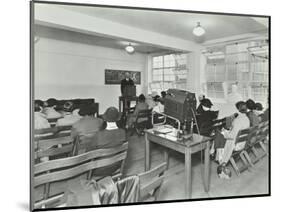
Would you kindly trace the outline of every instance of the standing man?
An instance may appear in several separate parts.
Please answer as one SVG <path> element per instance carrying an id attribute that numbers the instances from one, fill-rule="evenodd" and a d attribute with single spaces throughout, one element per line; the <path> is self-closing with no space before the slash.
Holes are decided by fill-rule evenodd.
<path id="1" fill-rule="evenodd" d="M 131 109 L 130 108 L 130 101 L 126 101 L 128 102 L 126 103 L 125 104 L 126 100 L 125 87 L 130 86 L 134 86 L 134 81 L 130 78 L 130 74 L 129 72 L 125 72 L 125 77 L 122 81 L 121 79 L 121 93 L 124 98 L 123 103 L 123 108 Z"/>

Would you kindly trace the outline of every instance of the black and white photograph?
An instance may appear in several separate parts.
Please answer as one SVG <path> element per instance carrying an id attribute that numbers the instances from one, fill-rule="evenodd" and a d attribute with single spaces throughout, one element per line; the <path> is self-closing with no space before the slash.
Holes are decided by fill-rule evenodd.
<path id="1" fill-rule="evenodd" d="M 67 209 L 190 201 L 251 197 L 261 197 L 270 196 L 271 155 L 270 150 L 270 89 L 270 71 L 271 17 L 267 14 L 223 13 L 161 8 L 119 6 L 92 4 L 82 4 L 36 1 L 30 1 L 30 93 L 31 128 L 30 151 L 30 210 Z"/>

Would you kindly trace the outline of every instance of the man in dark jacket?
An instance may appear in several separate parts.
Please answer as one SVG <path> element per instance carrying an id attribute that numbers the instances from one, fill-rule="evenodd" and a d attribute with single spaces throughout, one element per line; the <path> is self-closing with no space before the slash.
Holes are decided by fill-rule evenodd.
<path id="1" fill-rule="evenodd" d="M 124 98 L 123 104 L 123 108 L 128 107 L 126 108 L 130 109 L 130 101 L 127 101 L 127 105 L 125 105 L 125 97 L 126 99 L 125 88 L 128 86 L 134 86 L 134 82 L 130 77 L 130 73 L 128 72 L 125 73 L 125 77 L 122 81 L 121 79 L 121 93 Z"/>

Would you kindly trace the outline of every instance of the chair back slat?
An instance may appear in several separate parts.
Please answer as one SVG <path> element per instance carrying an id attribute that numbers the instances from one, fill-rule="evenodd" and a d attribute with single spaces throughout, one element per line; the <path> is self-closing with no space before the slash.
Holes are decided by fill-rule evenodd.
<path id="1" fill-rule="evenodd" d="M 140 189 L 140 193 L 141 197 L 146 197 L 144 196 L 148 195 L 152 190 L 153 192 L 160 187 L 164 179 L 164 178 L 163 174 L 167 167 L 167 164 L 165 163 L 160 164 L 160 165 L 149 171 L 138 175 L 140 180 L 140 185 L 141 185 Z M 157 199 L 157 196 L 154 197 Z"/>
<path id="2" fill-rule="evenodd" d="M 236 138 L 236 144 L 239 143 L 243 142 L 247 142 L 249 138 L 249 133 L 250 135 L 251 128 L 245 128 L 247 129 L 243 129 L 238 132 L 238 134 Z"/>
<path id="3" fill-rule="evenodd" d="M 145 109 L 147 110 L 142 110 L 138 112 L 137 117 L 137 119 L 142 118 L 147 118 L 151 117 L 152 113 L 152 109 Z"/>
<path id="4" fill-rule="evenodd" d="M 44 150 L 38 151 L 35 152 L 34 159 L 39 159 L 45 157 L 49 157 L 47 158 L 57 156 L 65 154 L 69 154 L 68 155 L 72 152 L 73 146 L 72 142 L 71 144 L 65 145 L 61 147 L 55 147 Z"/>
<path id="5" fill-rule="evenodd" d="M 126 150 L 128 149 L 128 143 L 124 143 L 124 144 L 118 147 L 107 149 L 99 149 L 84 153 L 84 154 L 79 155 L 67 158 L 58 159 L 58 160 L 49 161 L 35 165 L 34 170 L 35 175 L 44 172 L 50 171 L 54 169 L 63 168 L 76 165 L 92 159 L 95 159 L 101 157 L 110 156 Z"/>
<path id="6" fill-rule="evenodd" d="M 70 136 L 66 136 L 68 137 L 61 137 L 49 139 L 44 140 L 40 140 L 40 141 L 34 143 L 37 143 L 37 145 L 36 145 L 38 149 L 47 149 L 61 144 L 62 145 L 72 143 L 74 139 Z"/>
<path id="7" fill-rule="evenodd" d="M 89 161 L 81 164 L 79 164 L 80 159 L 76 160 L 76 164 L 70 163 L 77 166 L 65 170 L 61 170 L 48 173 L 37 176 L 34 177 L 34 187 L 44 184 L 67 179 L 76 176 L 91 170 L 103 167 L 105 167 L 120 161 L 125 160 L 127 154 L 126 152 L 122 152 L 122 153 L 115 155 L 112 157 L 93 161 Z M 72 158 L 67 158 L 66 160 L 72 161 L 74 159 Z M 84 155 L 79 155 L 78 158 L 83 156 Z M 57 161 L 50 161 L 48 162 L 53 162 L 55 163 Z M 91 159 L 93 158 L 88 158 Z"/>
<path id="8" fill-rule="evenodd" d="M 34 140 L 37 141 L 48 139 L 56 138 L 60 137 L 69 136 L 71 134 L 71 130 L 72 126 L 56 126 L 58 127 L 54 127 L 42 129 L 38 129 L 34 130 Z"/>

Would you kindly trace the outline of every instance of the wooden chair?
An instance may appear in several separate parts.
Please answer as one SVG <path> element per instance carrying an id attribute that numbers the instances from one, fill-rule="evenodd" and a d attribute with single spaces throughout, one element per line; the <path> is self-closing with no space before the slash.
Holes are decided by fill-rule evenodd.
<path id="1" fill-rule="evenodd" d="M 230 162 L 234 169 L 234 170 L 239 177 L 240 173 L 248 169 L 250 165 L 247 161 L 245 157 L 243 152 L 244 150 L 244 148 L 238 151 L 236 151 L 234 150 L 230 159 Z M 239 144 L 240 143 L 244 143 L 245 141 L 245 146 L 248 141 L 251 128 L 247 128 L 239 131 L 235 141 L 235 145 Z M 237 163 L 240 158 L 241 160 L 243 165 L 240 167 L 238 167 Z"/>
<path id="2" fill-rule="evenodd" d="M 157 201 L 159 197 L 160 189 L 163 182 L 164 178 L 163 174 L 166 169 L 167 165 L 166 163 L 163 163 L 149 171 L 146 172 L 138 175 L 140 179 L 140 201 Z"/>
<path id="3" fill-rule="evenodd" d="M 72 147 L 73 139 L 70 135 L 71 126 L 59 126 L 61 127 L 56 127 L 44 129 L 36 130 L 34 132 L 34 148 L 35 156 L 34 154 L 35 163 L 39 162 L 41 158 L 46 158 L 44 159 L 48 161 L 49 157 L 57 157 L 60 155 L 68 156 L 71 151 Z"/>
<path id="4" fill-rule="evenodd" d="M 48 128 L 42 129 L 35 129 L 34 132 L 34 138 L 36 141 L 40 140 L 49 139 L 60 137 L 70 136 L 69 135 L 71 134 L 71 130 L 72 126 L 71 125 L 69 126 L 60 126 Z"/>
<path id="5" fill-rule="evenodd" d="M 142 110 L 138 112 L 134 125 L 134 127 L 138 135 L 143 135 L 144 131 L 144 129 L 148 129 L 152 127 L 152 109 L 148 109 L 146 110 Z"/>
<path id="6" fill-rule="evenodd" d="M 267 121 L 260 123 L 255 129 L 249 138 L 250 142 L 248 142 L 245 149 L 244 154 L 248 161 L 252 166 L 268 154 L 264 142 L 268 141 L 267 140 L 269 129 L 268 125 L 269 125 L 268 121 Z M 252 152 L 254 156 L 254 157 L 252 160 L 249 153 Z M 261 154 L 257 149 L 258 148 L 261 150 Z"/>
<path id="7" fill-rule="evenodd" d="M 49 161 L 38 164 L 34 166 L 34 189 L 40 185 L 44 185 L 44 196 L 42 200 L 35 202 L 34 200 L 34 209 L 45 207 L 57 207 L 63 194 L 57 194 L 51 197 L 50 196 L 50 184 L 54 182 L 66 180 L 82 174 L 87 173 L 92 170 L 108 166 L 120 161 L 121 161 L 123 165 L 127 155 L 128 143 L 124 143 L 124 144 L 118 147 L 113 148 L 109 149 L 100 149 L 87 152 L 83 154 L 71 157 Z M 117 177 L 114 174 L 113 179 Z"/>

